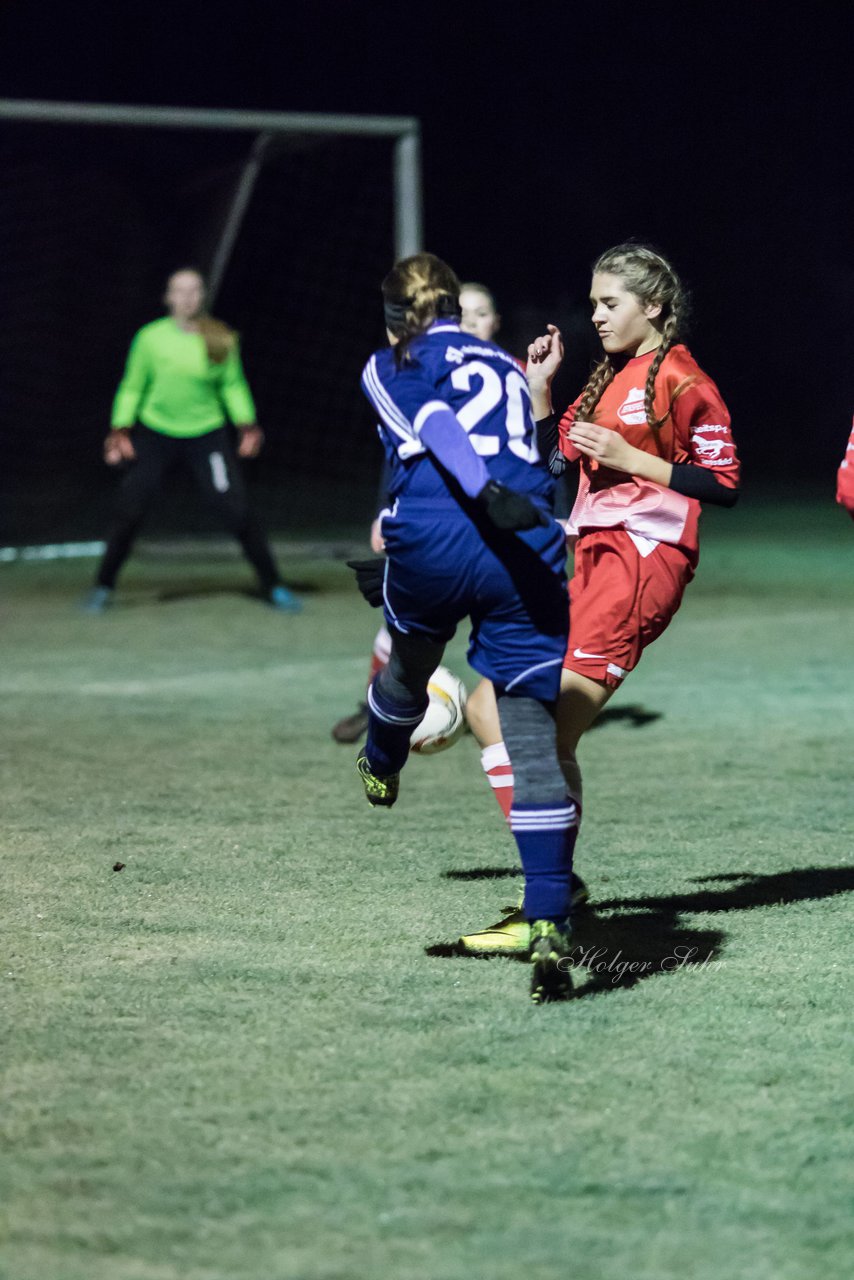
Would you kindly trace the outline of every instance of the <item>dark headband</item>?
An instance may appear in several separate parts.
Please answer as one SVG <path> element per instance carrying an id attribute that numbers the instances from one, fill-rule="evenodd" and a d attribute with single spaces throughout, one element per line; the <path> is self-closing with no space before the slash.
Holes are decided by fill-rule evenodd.
<path id="1" fill-rule="evenodd" d="M 412 297 L 396 302 L 384 299 L 383 303 L 386 328 L 396 336 L 400 336 L 405 330 L 405 321 L 406 315 L 413 302 Z"/>
<path id="2" fill-rule="evenodd" d="M 401 336 L 406 330 L 406 316 L 412 305 L 414 299 L 410 297 L 397 302 L 384 299 L 384 316 L 387 329 L 396 336 Z M 462 315 L 458 297 L 447 293 L 439 295 L 436 302 L 435 312 L 436 318 L 458 318 Z"/>

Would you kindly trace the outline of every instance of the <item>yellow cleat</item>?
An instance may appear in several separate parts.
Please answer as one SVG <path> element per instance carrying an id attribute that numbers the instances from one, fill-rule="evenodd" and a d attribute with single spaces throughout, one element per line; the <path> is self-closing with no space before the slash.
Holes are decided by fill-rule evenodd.
<path id="1" fill-rule="evenodd" d="M 462 950 L 468 954 L 489 955 L 527 955 L 530 949 L 530 926 L 522 909 L 525 888 L 521 888 L 517 905 L 505 908 L 508 914 L 496 923 L 482 930 L 460 937 L 459 944 Z M 571 912 L 582 909 L 589 903 L 589 892 L 585 883 L 573 873 L 571 882 L 572 896 Z"/>
<path id="2" fill-rule="evenodd" d="M 530 944 L 530 924 L 521 910 L 514 910 L 504 918 L 488 928 L 460 938 L 460 948 L 469 954 L 494 955 L 524 955 L 528 953 Z"/>

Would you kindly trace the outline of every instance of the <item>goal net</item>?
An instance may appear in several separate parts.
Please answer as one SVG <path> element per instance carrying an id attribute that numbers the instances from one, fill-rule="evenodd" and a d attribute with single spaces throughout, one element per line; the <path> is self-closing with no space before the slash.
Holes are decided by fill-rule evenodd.
<path id="1" fill-rule="evenodd" d="M 259 461 L 249 464 L 249 481 L 270 527 L 285 531 L 368 520 L 380 463 L 373 419 L 358 389 L 361 364 L 385 336 L 377 285 L 395 257 L 420 248 L 417 122 L 407 119 L 301 116 L 5 103 L 0 103 L 0 148 L 4 179 L 0 205 L 0 283 L 6 320 L 0 327 L 3 390 L 0 394 L 0 432 L 4 453 L 0 543 L 101 536 L 115 482 L 100 462 L 100 448 L 130 339 L 139 326 L 161 314 L 164 279 L 179 266 L 198 266 L 212 281 L 212 312 L 239 330 L 245 367 L 268 441 Z M 214 528 L 202 504 L 169 501 L 153 517 L 153 529 Z"/>

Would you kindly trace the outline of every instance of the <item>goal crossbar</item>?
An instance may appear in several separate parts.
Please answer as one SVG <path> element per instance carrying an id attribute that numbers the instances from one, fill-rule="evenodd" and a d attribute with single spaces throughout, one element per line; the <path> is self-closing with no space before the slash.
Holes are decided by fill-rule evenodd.
<path id="1" fill-rule="evenodd" d="M 422 250 L 422 205 L 420 148 L 420 123 L 417 117 L 251 111 L 241 110 L 82 103 L 0 98 L 0 120 L 51 124 L 243 131 L 258 134 L 239 179 L 209 274 L 209 299 L 213 301 L 221 283 L 269 141 L 273 136 L 286 134 L 385 137 L 394 139 L 393 168 L 395 258 L 401 258 Z"/>

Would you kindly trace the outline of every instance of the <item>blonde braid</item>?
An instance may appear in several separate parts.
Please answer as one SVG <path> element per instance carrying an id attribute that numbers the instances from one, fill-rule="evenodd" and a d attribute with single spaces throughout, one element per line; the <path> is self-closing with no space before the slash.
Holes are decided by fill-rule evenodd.
<path id="1" fill-rule="evenodd" d="M 654 411 L 655 379 L 666 355 L 675 342 L 679 324 L 678 317 L 671 313 L 665 321 L 662 331 L 662 342 L 658 349 L 648 372 L 645 386 L 644 401 L 644 409 L 648 425 L 657 434 L 671 412 L 669 406 L 661 418 L 656 418 Z"/>
<path id="2" fill-rule="evenodd" d="M 606 387 L 614 379 L 615 371 L 607 354 L 594 368 L 582 393 L 575 415 L 574 421 L 592 421 L 591 416 Z"/>

